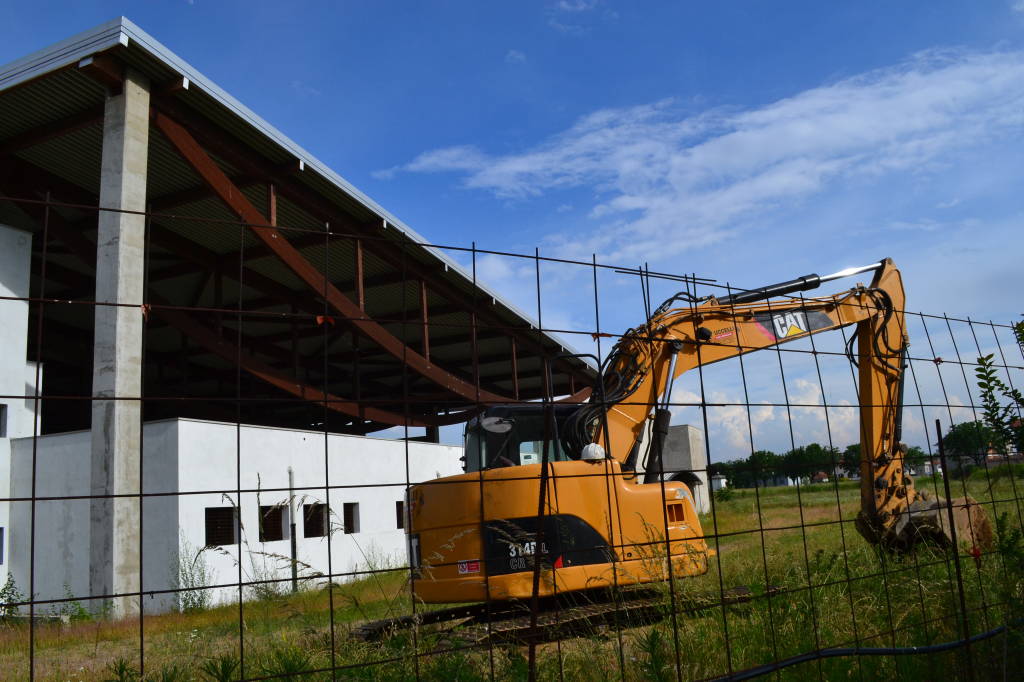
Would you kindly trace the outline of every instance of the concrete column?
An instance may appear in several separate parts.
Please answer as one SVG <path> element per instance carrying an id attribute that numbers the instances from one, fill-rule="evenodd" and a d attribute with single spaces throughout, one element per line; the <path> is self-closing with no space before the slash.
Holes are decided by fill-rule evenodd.
<path id="1" fill-rule="evenodd" d="M 141 397 L 143 279 L 145 222 L 142 216 L 101 210 L 98 217 L 96 281 L 96 302 L 126 304 L 131 307 L 95 306 L 93 397 L 92 414 L 92 446 L 91 489 L 93 495 L 130 495 L 139 493 L 141 450 Z M 100 207 L 140 211 L 146 207 L 150 85 L 144 77 L 128 69 L 121 94 L 107 98 L 104 121 L 100 197 Z M 140 590 L 140 506 L 138 498 L 95 499 L 91 501 L 90 534 L 90 590 L 93 595 L 128 593 Z M 114 618 L 138 613 L 138 598 L 121 596 L 104 604 Z"/>

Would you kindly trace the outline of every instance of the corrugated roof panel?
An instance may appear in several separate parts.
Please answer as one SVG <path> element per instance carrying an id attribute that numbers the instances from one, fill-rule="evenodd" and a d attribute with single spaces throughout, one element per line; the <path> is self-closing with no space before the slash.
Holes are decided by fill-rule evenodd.
<path id="1" fill-rule="evenodd" d="M 98 195 L 102 152 L 102 137 L 99 125 L 52 139 L 19 152 L 18 156 L 83 189 L 94 196 Z"/>
<path id="2" fill-rule="evenodd" d="M 190 189 L 200 184 L 201 180 L 195 172 L 154 126 L 150 126 L 148 153 L 149 157 L 149 168 L 147 180 L 147 193 L 150 200 L 156 200 L 169 194 Z"/>
<path id="3" fill-rule="evenodd" d="M 311 230 L 319 232 L 325 230 L 324 224 L 312 215 L 284 197 L 278 196 L 277 209 L 277 225 L 286 228 L 291 228 L 298 231 L 303 230 Z M 265 186 L 261 186 L 260 189 L 265 197 Z M 287 236 L 299 236 L 298 232 Z M 264 198 L 262 203 L 266 204 L 266 199 Z M 255 204 L 258 208 L 261 204 Z"/>
<path id="4" fill-rule="evenodd" d="M 93 81 L 73 71 L 61 71 L 44 80 L 32 82 L 5 95 L 4 114 L 0 119 L 0 139 L 7 139 L 101 106 L 104 101 L 104 90 Z"/>
<path id="5" fill-rule="evenodd" d="M 171 228 L 185 238 L 195 242 L 205 249 L 221 255 L 225 255 L 249 248 L 256 244 L 256 239 L 250 230 L 235 223 L 235 216 L 217 199 L 209 198 L 178 207 L 174 211 L 174 217 L 161 216 L 153 219 L 157 223 Z"/>

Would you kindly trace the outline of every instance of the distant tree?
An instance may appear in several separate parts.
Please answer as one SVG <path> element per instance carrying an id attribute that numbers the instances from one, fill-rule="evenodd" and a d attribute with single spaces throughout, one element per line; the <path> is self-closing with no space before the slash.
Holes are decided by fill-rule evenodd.
<path id="1" fill-rule="evenodd" d="M 735 487 L 754 487 L 758 483 L 759 476 L 749 456 L 746 460 L 737 460 L 733 475 L 735 483 Z"/>
<path id="2" fill-rule="evenodd" d="M 838 464 L 849 476 L 859 472 L 861 447 L 861 443 L 855 443 L 847 446 L 840 456 Z M 908 448 L 904 458 L 905 463 L 911 467 L 915 467 L 919 466 L 929 459 L 929 455 L 917 446 L 912 446 Z"/>
<path id="3" fill-rule="evenodd" d="M 732 462 L 727 461 L 725 462 L 713 462 L 708 465 L 708 471 L 710 475 L 724 475 L 728 477 L 732 468 Z"/>
<path id="4" fill-rule="evenodd" d="M 748 458 L 748 463 L 753 474 L 759 479 L 765 479 L 773 477 L 779 472 L 781 461 L 781 457 L 775 453 L 767 450 L 759 450 L 752 453 Z"/>
<path id="5" fill-rule="evenodd" d="M 905 465 L 915 468 L 920 466 L 930 459 L 927 453 L 923 449 L 918 446 L 910 446 L 904 456 L 904 461 Z"/>
<path id="6" fill-rule="evenodd" d="M 859 472 L 861 447 L 859 442 L 847 446 L 840 457 L 839 464 L 841 468 L 845 471 L 848 476 L 852 476 Z"/>
<path id="7" fill-rule="evenodd" d="M 953 458 L 970 458 L 977 464 L 982 465 L 990 445 L 997 437 L 996 433 L 982 422 L 978 421 L 972 421 L 953 425 L 942 440 L 946 455 Z"/>
<path id="8" fill-rule="evenodd" d="M 839 461 L 839 454 L 837 449 L 823 446 L 817 443 L 813 443 L 808 445 L 795 448 L 787 453 L 782 458 L 781 472 L 792 478 L 810 476 L 819 471 L 831 472 L 833 463 Z"/>
<path id="9" fill-rule="evenodd" d="M 744 487 L 744 480 L 749 477 L 745 475 L 746 464 L 745 460 L 729 460 L 731 461 L 713 463 L 709 467 L 709 471 L 712 476 L 717 475 L 721 475 L 725 476 L 730 485 L 734 487 Z"/>

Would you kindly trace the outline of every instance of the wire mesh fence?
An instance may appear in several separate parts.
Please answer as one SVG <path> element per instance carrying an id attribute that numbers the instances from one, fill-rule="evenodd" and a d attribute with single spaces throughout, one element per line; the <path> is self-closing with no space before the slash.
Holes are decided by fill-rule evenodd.
<path id="1" fill-rule="evenodd" d="M 719 679 L 775 674 L 789 678 L 1010 679 L 1020 667 L 1024 542 L 1021 537 L 1023 328 L 1018 324 L 910 312 L 875 280 L 886 260 L 848 280 L 771 289 L 576 257 L 570 244 L 559 257 L 422 244 L 302 222 L 289 227 L 154 212 L 135 215 L 145 223 L 142 277 L 132 298 L 105 298 L 95 244 L 74 230 L 99 214 L 94 206 L 8 198 L 41 227 L 15 250 L 0 309 L 12 338 L 4 385 L 2 424 L 10 445 L 0 665 L 10 679 Z M 425 247 L 462 269 L 462 284 L 427 269 Z"/>

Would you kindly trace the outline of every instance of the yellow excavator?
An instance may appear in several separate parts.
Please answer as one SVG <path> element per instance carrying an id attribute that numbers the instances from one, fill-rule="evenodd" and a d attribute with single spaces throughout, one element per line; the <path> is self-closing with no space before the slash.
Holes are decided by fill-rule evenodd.
<path id="1" fill-rule="evenodd" d="M 706 573 L 711 554 L 688 484 L 662 466 L 674 380 L 688 370 L 845 326 L 857 325 L 847 352 L 858 367 L 861 435 L 860 509 L 855 526 L 868 541 L 900 552 L 924 540 L 979 548 L 991 541 L 991 527 L 981 506 L 969 497 L 948 502 L 916 487 L 902 460 L 906 449 L 900 442 L 903 373 L 908 345 L 904 314 L 904 292 L 900 272 L 889 258 L 873 264 L 824 276 L 812 275 L 726 296 L 697 299 L 682 291 L 664 302 L 646 323 L 624 333 L 602 365 L 601 377 L 587 402 L 579 405 L 555 402 L 490 406 L 466 425 L 465 473 L 412 486 L 407 493 L 409 554 L 416 598 L 429 603 L 522 599 L 588 589 L 637 584 Z M 873 271 L 872 282 L 827 297 L 795 298 L 785 295 L 817 288 L 823 282 Z"/>

